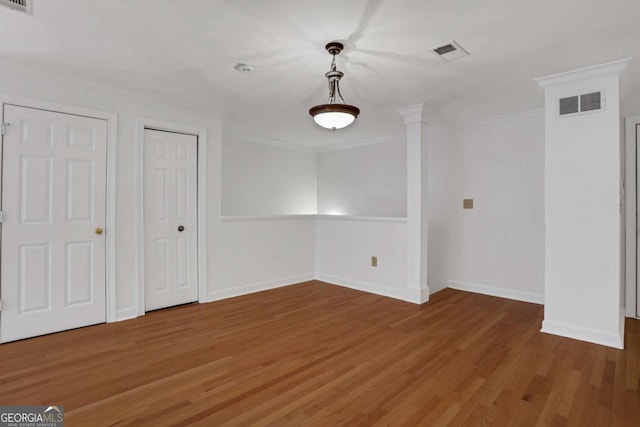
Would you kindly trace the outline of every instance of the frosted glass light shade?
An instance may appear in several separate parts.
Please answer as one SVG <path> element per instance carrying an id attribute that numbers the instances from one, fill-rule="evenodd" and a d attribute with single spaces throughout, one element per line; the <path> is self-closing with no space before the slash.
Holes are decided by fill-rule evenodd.
<path id="1" fill-rule="evenodd" d="M 347 104 L 325 104 L 310 108 L 309 112 L 313 117 L 315 122 L 320 126 L 324 128 L 333 130 L 345 128 L 354 122 L 360 112 L 358 108 Z"/>

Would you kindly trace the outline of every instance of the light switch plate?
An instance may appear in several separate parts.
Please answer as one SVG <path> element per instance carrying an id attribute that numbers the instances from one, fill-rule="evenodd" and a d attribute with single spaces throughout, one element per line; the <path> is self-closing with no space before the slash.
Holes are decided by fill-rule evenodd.
<path id="1" fill-rule="evenodd" d="M 378 263 L 378 257 L 376 256 L 372 256 L 371 259 L 371 266 L 373 267 L 377 267 Z"/>

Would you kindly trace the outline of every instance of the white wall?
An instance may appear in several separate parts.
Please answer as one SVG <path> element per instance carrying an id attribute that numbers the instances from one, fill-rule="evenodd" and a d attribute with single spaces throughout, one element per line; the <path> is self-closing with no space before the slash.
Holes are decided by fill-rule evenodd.
<path id="1" fill-rule="evenodd" d="M 214 300 L 311 280 L 315 277 L 315 227 L 314 216 L 294 218 L 270 218 L 242 219 L 224 218 L 213 239 L 221 243 L 215 245 L 210 257 L 209 273 L 210 279 L 209 299 Z"/>
<path id="2" fill-rule="evenodd" d="M 117 145 L 116 226 L 117 249 L 116 254 L 116 307 L 118 319 L 136 316 L 138 305 L 136 259 L 136 204 L 135 196 L 136 164 L 136 117 L 142 116 L 190 125 L 207 129 L 208 141 L 207 207 L 209 216 L 207 226 L 208 269 L 209 279 L 207 285 L 209 298 L 220 298 L 312 278 L 314 270 L 314 224 L 312 220 L 286 219 L 276 224 L 264 221 L 238 224 L 221 221 L 222 167 L 222 123 L 215 115 L 190 106 L 178 105 L 158 99 L 109 87 L 104 87 L 58 76 L 42 75 L 36 71 L 22 69 L 3 63 L 0 69 L 0 92 L 58 103 L 118 113 Z"/>
<path id="3" fill-rule="evenodd" d="M 427 178 L 428 252 L 427 282 L 431 294 L 448 287 L 450 275 L 449 266 L 451 257 L 457 255 L 452 251 L 449 236 L 451 232 L 452 185 L 452 169 L 451 165 L 452 159 L 450 153 L 451 149 L 450 132 L 449 128 L 427 126 Z"/>
<path id="4" fill-rule="evenodd" d="M 406 249 L 407 245 L 406 232 L 406 220 L 398 219 L 373 218 L 369 219 L 359 218 L 348 218 L 336 216 L 319 216 L 316 222 L 316 277 L 321 280 L 365 291 L 401 299 L 410 300 L 406 290 L 407 278 Z M 378 267 L 371 267 L 371 256 L 378 256 Z"/>
<path id="5" fill-rule="evenodd" d="M 440 131 L 441 137 L 447 138 L 450 150 L 451 189 L 448 204 L 448 220 L 444 220 L 448 237 L 443 239 L 448 242 L 441 256 L 451 287 L 541 303 L 543 299 L 544 277 L 544 118 L 542 112 L 467 124 Z M 474 198 L 474 208 L 466 210 L 462 208 L 463 198 Z"/>
<path id="6" fill-rule="evenodd" d="M 402 136 L 394 140 L 339 150 L 318 153 L 318 214 L 347 215 L 375 217 L 405 217 L 407 204 L 406 144 Z"/>
<path id="7" fill-rule="evenodd" d="M 407 300 L 406 225 L 407 192 L 406 144 L 403 136 L 385 141 L 342 149 L 319 152 L 317 156 L 318 168 L 318 218 L 316 222 L 316 277 L 321 280 L 365 291 Z M 378 267 L 371 267 L 371 256 L 378 256 Z"/>
<path id="8" fill-rule="evenodd" d="M 235 136 L 223 132 L 222 156 L 224 160 L 222 164 L 222 216 L 259 216 L 305 214 L 315 214 L 317 210 L 317 164 L 315 152 L 288 149 L 247 141 Z"/>

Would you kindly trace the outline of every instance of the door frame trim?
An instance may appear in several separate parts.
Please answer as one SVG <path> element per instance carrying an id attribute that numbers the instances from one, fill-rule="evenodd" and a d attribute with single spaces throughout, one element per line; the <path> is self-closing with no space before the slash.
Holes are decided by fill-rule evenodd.
<path id="1" fill-rule="evenodd" d="M 207 295 L 207 279 L 206 226 L 207 210 L 206 183 L 207 161 L 207 129 L 201 127 L 141 116 L 137 116 L 136 121 L 136 185 L 135 189 L 136 207 L 136 227 L 137 245 L 136 256 L 137 286 L 137 316 L 145 315 L 144 227 L 144 132 L 146 128 L 164 131 L 194 135 L 198 137 L 197 148 L 197 209 L 198 219 L 197 246 L 198 250 L 197 263 L 198 293 L 198 303 L 208 302 Z"/>
<path id="2" fill-rule="evenodd" d="M 640 165 L 640 150 L 637 149 L 638 127 L 640 124 L 640 115 L 625 117 L 625 142 L 626 146 L 625 175 L 625 189 L 626 243 L 625 302 L 626 312 L 626 316 L 634 318 L 640 317 L 640 309 L 637 298 L 637 280 L 639 267 L 638 250 L 639 239 L 637 219 L 638 213 L 638 190 L 637 186 L 638 172 L 638 168 Z"/>
<path id="3" fill-rule="evenodd" d="M 0 115 L 4 121 L 4 105 L 10 105 L 43 110 L 98 119 L 107 121 L 106 185 L 105 252 L 105 260 L 106 310 L 106 322 L 117 322 L 116 256 L 116 198 L 117 144 L 117 117 L 116 113 L 41 100 L 32 98 L 0 93 Z M 2 163 L 0 163 L 0 173 L 2 173 Z"/>

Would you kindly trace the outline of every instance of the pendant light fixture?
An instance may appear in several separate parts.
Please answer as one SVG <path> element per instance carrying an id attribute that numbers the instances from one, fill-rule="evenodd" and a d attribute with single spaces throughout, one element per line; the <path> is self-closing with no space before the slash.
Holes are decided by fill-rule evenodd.
<path id="1" fill-rule="evenodd" d="M 329 99 L 327 104 L 318 105 L 310 108 L 309 113 L 317 124 L 321 127 L 334 130 L 344 128 L 350 125 L 358 116 L 360 112 L 359 108 L 346 104 L 340 92 L 339 83 L 344 74 L 336 69 L 336 57 L 344 48 L 343 44 L 338 42 L 330 42 L 325 47 L 329 54 L 333 55 L 330 71 L 325 74 L 329 84 Z"/>

